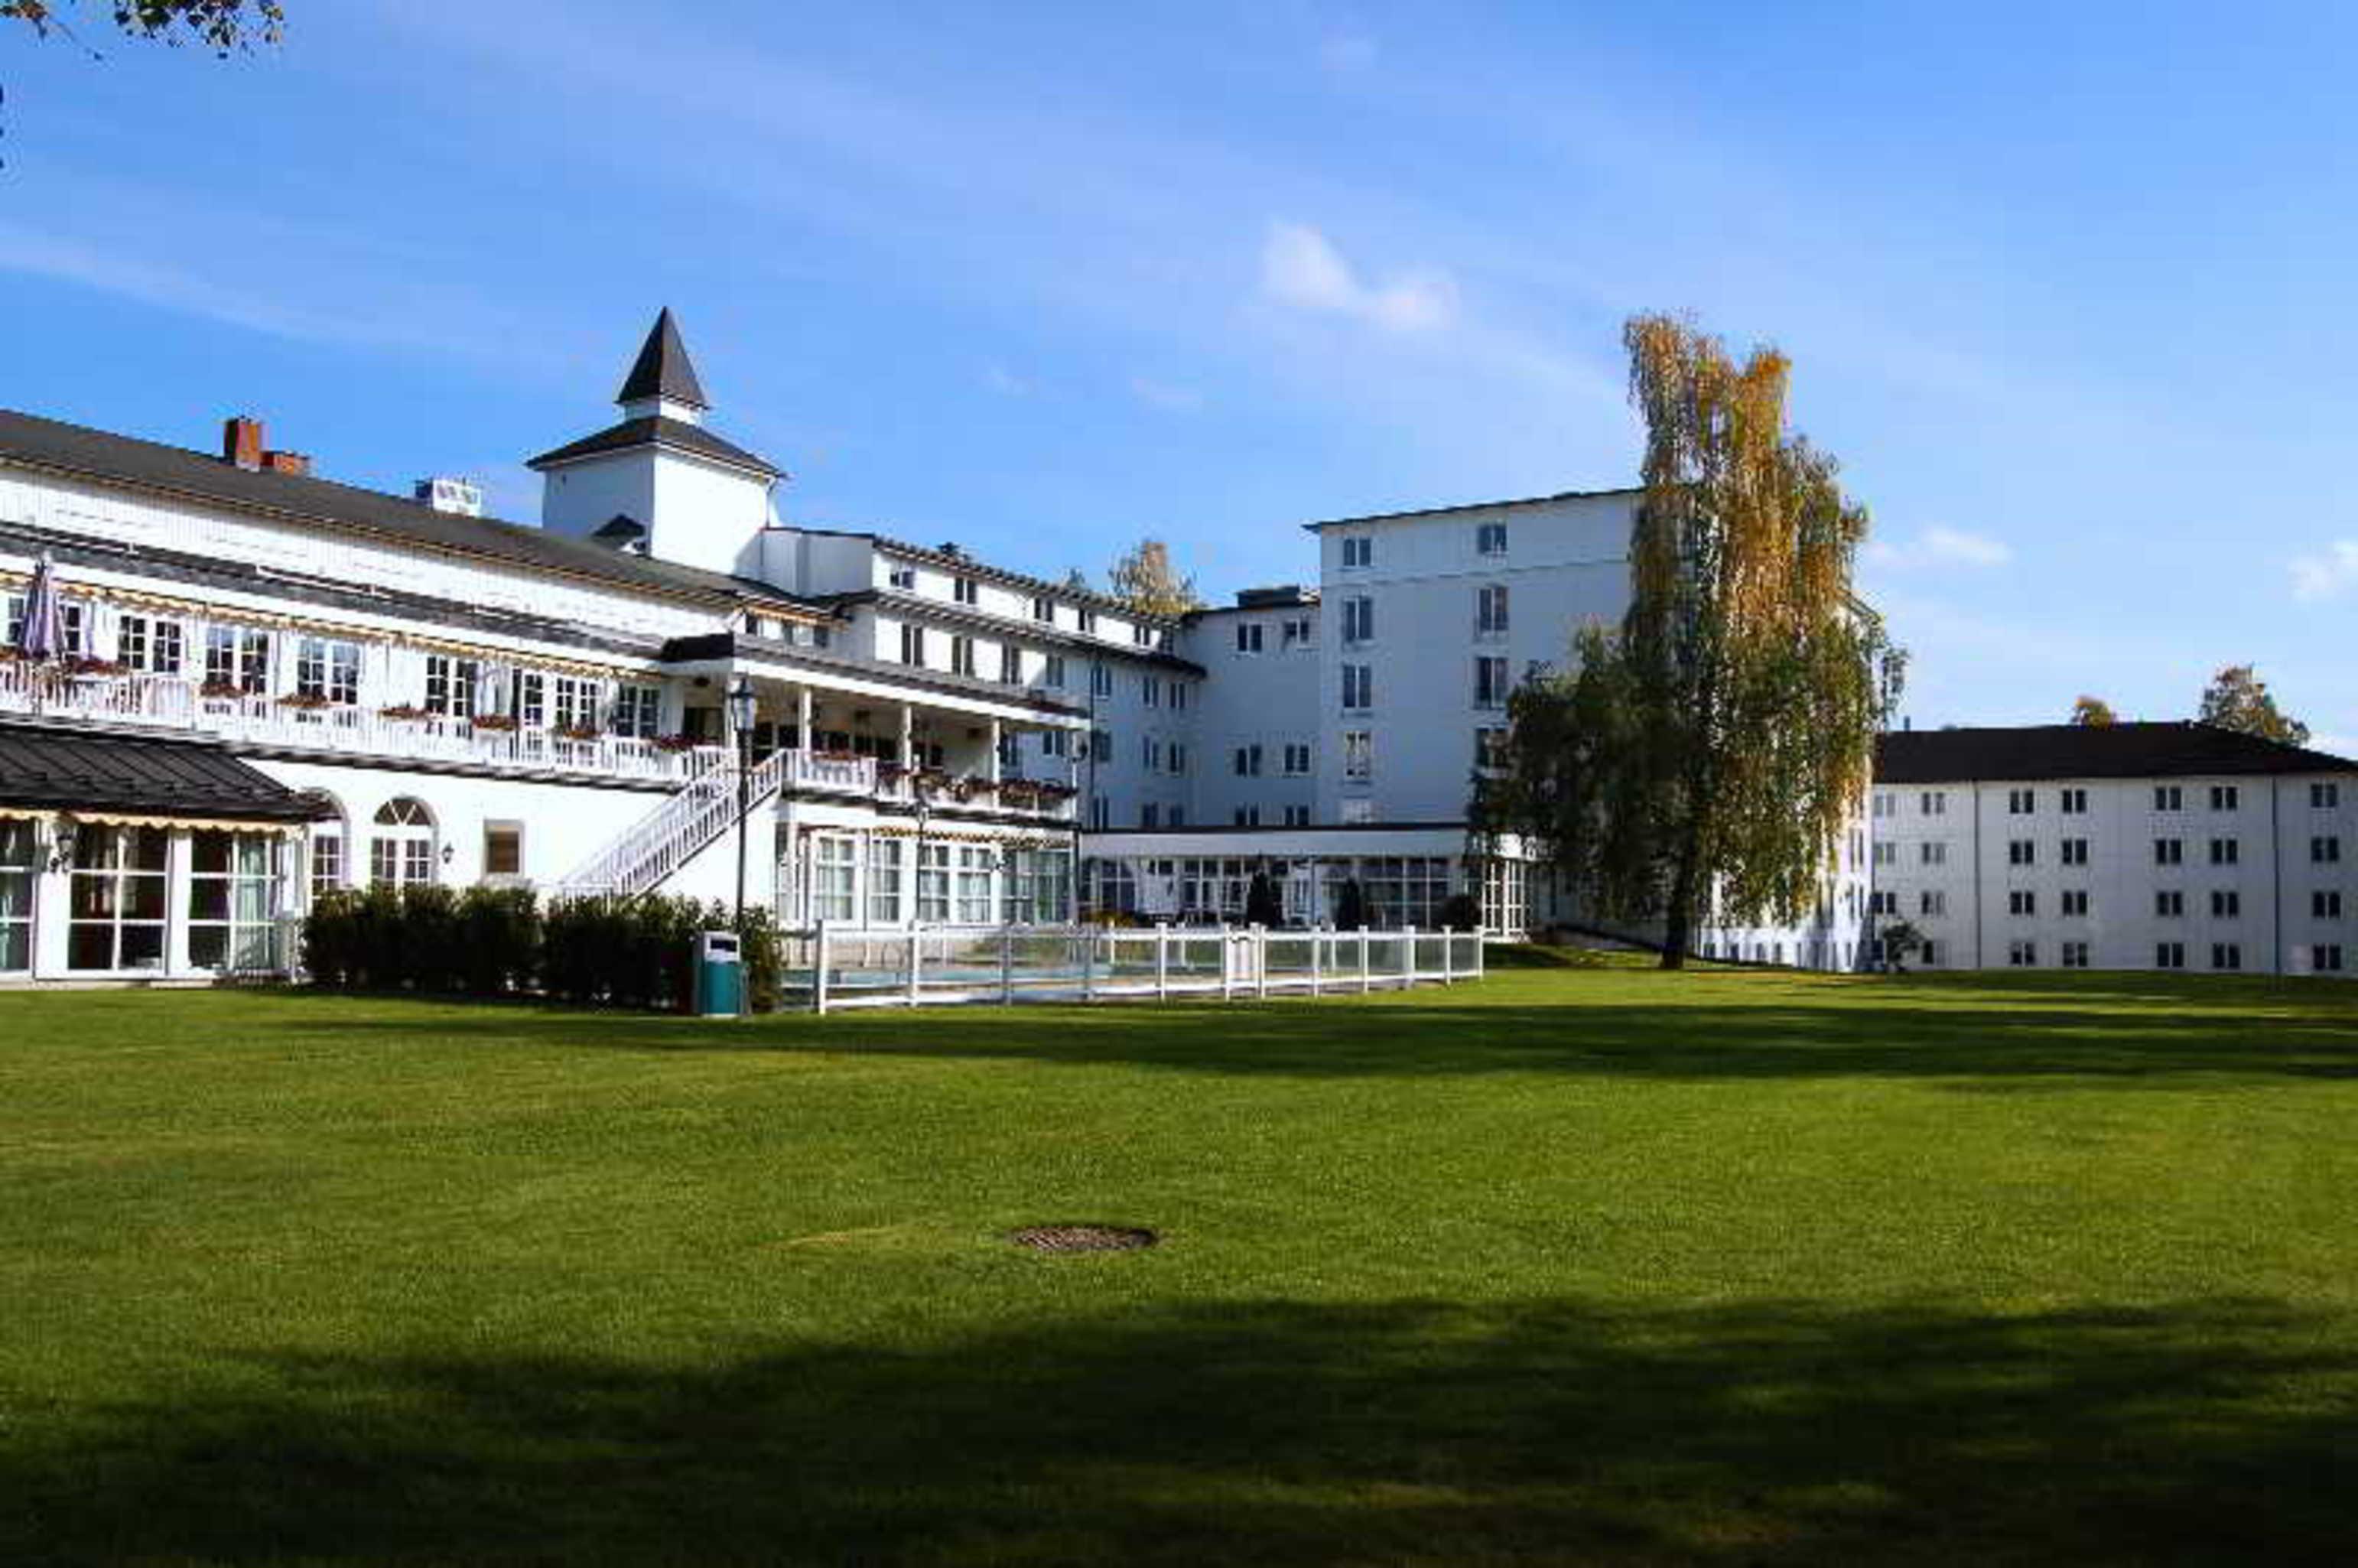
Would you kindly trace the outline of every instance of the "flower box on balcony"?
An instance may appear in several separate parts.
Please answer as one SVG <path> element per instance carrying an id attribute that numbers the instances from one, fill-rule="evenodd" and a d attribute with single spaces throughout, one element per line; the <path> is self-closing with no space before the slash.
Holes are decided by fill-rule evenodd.
<path id="1" fill-rule="evenodd" d="M 998 793 L 999 786 L 990 780 L 983 777 L 965 777 L 957 781 L 953 787 L 953 795 L 959 801 L 990 797 Z"/>
<path id="2" fill-rule="evenodd" d="M 307 711 L 315 711 L 337 706 L 333 699 L 322 693 L 294 692 L 280 695 L 276 699 L 278 705 L 285 708 Z"/>
<path id="3" fill-rule="evenodd" d="M 601 732 L 597 726 L 585 724 L 557 727 L 553 731 L 557 738 L 567 741 L 580 742 L 594 741 L 600 738 Z"/>
<path id="4" fill-rule="evenodd" d="M 685 732 L 676 732 L 655 736 L 651 743 L 657 751 L 671 753 L 685 752 L 695 749 L 701 743 L 698 737 Z"/>
<path id="5" fill-rule="evenodd" d="M 119 662 L 83 656 L 74 656 L 66 660 L 65 668 L 69 675 L 79 676 L 119 676 L 129 673 L 129 666 Z"/>
<path id="6" fill-rule="evenodd" d="M 479 732 L 503 733 L 514 731 L 520 727 L 516 718 L 508 715 L 488 714 L 475 716 L 471 721 L 472 729 Z"/>
<path id="7" fill-rule="evenodd" d="M 240 700 L 251 695 L 234 682 L 209 679 L 200 686 L 198 694 L 200 698 L 218 701 Z"/>
<path id="8" fill-rule="evenodd" d="M 381 708 L 378 713 L 381 718 L 395 720 L 418 720 L 436 717 L 425 708 L 412 704 L 398 704 Z"/>

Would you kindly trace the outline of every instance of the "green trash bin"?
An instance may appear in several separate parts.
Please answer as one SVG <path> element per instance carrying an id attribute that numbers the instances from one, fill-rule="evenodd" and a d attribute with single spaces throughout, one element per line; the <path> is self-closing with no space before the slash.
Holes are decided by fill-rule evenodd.
<path id="1" fill-rule="evenodd" d="M 740 936 L 730 931 L 708 931 L 698 934 L 695 945 L 693 1001 L 694 1011 L 700 1017 L 737 1017 L 743 1012 L 743 975 Z"/>

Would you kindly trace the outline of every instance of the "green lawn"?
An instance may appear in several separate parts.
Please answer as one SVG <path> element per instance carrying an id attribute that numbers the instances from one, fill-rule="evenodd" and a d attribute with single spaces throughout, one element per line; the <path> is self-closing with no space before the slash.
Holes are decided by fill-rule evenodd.
<path id="1" fill-rule="evenodd" d="M 2358 1545 L 2358 987 L 2102 975 L 1883 980 L 1594 968 L 1505 972 L 1478 986 L 1327 1002 L 882 1013 L 727 1024 L 278 994 L 32 994 L 0 998 L 0 1563 L 1765 1563 L 2349 1561 Z M 1000 1238 L 1028 1221 L 1152 1225 L 1165 1244 L 1129 1256 L 1037 1257 Z"/>

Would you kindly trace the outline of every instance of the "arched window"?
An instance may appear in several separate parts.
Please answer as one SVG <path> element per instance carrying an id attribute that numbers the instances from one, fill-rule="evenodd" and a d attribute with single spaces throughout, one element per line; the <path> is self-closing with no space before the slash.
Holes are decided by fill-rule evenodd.
<path id="1" fill-rule="evenodd" d="M 395 887 L 434 881 L 436 860 L 436 834 L 433 815 L 421 800 L 405 796 L 389 801 L 375 813 L 371 861 L 372 881 L 376 884 Z"/>
<path id="2" fill-rule="evenodd" d="M 310 832 L 308 880 L 311 897 L 316 900 L 321 893 L 348 886 L 352 873 L 349 834 L 344 808 L 333 796 L 321 792 L 319 797 L 334 811 L 334 815 L 313 823 Z"/>

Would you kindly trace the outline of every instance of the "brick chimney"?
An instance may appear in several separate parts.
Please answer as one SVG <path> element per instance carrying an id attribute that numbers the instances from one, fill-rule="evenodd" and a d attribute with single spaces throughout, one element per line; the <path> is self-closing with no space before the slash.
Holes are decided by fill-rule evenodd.
<path id="1" fill-rule="evenodd" d="M 230 418 L 224 424 L 222 460 L 246 470 L 259 470 L 265 464 L 265 431 L 262 422 L 251 416 L 240 415 Z"/>
<path id="2" fill-rule="evenodd" d="M 267 450 L 263 455 L 263 467 L 269 471 L 297 476 L 308 476 L 311 471 L 311 460 L 309 455 L 280 450 Z"/>

